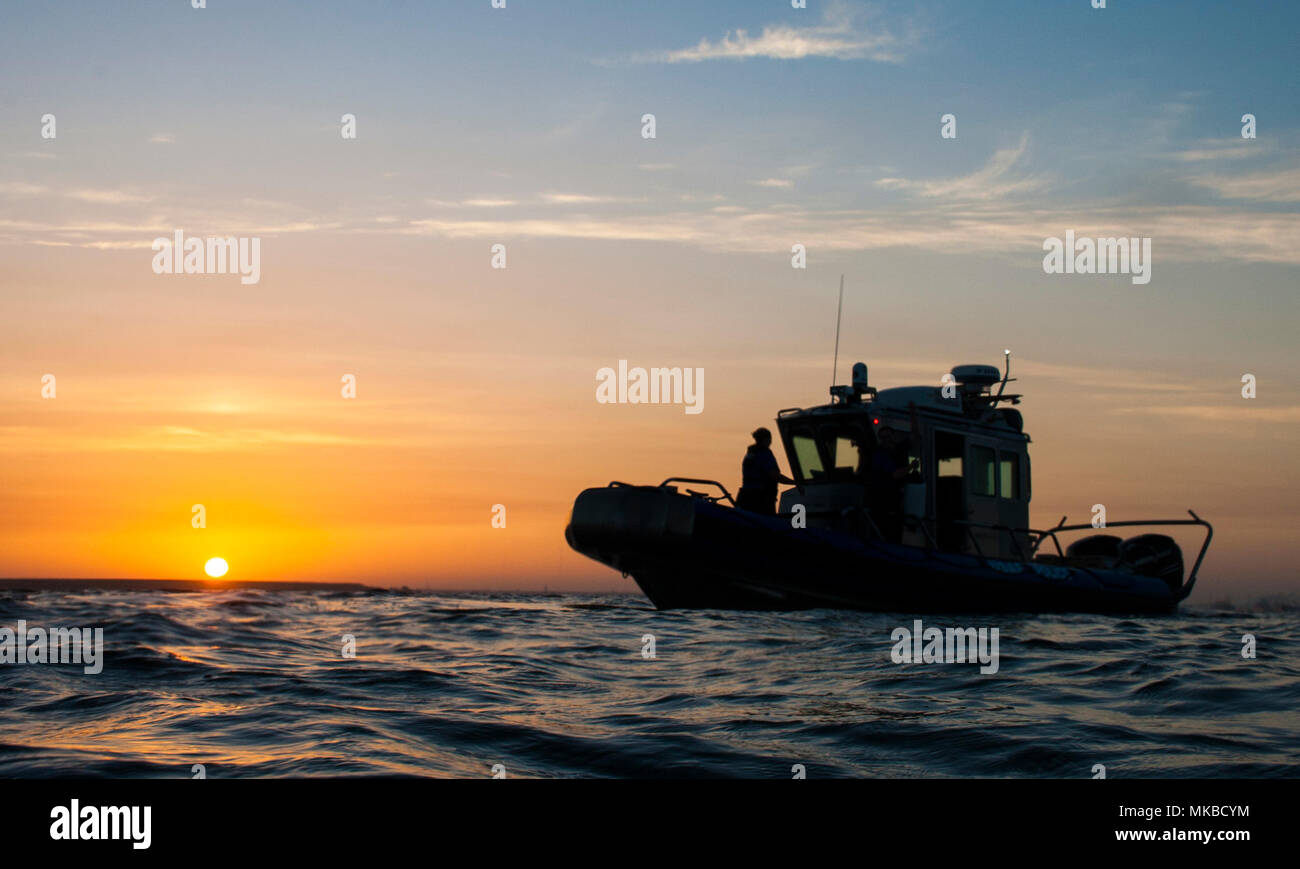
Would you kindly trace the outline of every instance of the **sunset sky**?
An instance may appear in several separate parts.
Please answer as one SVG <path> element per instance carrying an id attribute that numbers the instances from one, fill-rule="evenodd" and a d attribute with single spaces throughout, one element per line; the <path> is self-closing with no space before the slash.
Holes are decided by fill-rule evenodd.
<path id="1" fill-rule="evenodd" d="M 1294 52 L 1300 9 L 1294 2 L 1022 2 L 699 2 L 428 2 L 149 2 L 0 4 L 0 576 L 198 578 L 209 556 L 228 559 L 231 579 L 342 580 L 412 587 L 634 589 L 631 581 L 568 550 L 562 535 L 575 494 L 614 479 L 652 484 L 672 474 L 719 478 L 735 489 L 749 432 L 783 408 L 827 401 L 839 275 L 846 275 L 840 372 L 863 359 L 877 387 L 934 383 L 956 363 L 997 363 L 1010 347 L 1033 457 L 1033 522 L 1084 521 L 1103 502 L 1110 518 L 1180 518 L 1191 506 L 1217 528 L 1194 602 L 1294 591 L 1300 502 L 1300 389 L 1293 380 L 1300 315 L 1300 133 Z M 260 237 L 261 282 L 244 286 L 236 275 L 154 275 L 152 241 L 180 229 L 188 236 Z M 595 402 L 596 371 L 618 364 L 704 368 L 704 410 Z M 1044 274 L 1042 241 L 1066 234 L 1152 238 L 1152 277 Z M 807 269 L 791 268 L 791 245 L 807 245 Z M 942 114 L 956 115 L 957 138 L 940 137 Z M 491 268 L 492 245 L 507 246 L 507 268 Z M 191 505 L 204 504 L 207 528 L 191 528 Z M 1257 139 L 1242 138 L 1244 113 L 1257 117 Z M 357 398 L 340 395 L 343 375 L 356 375 Z M 1257 377 L 1258 398 L 1241 396 L 1245 373 Z M 507 507 L 507 528 L 490 527 L 496 503 Z M 346 113 L 356 115 L 356 139 L 339 134 Z M 643 114 L 655 114 L 656 138 L 642 138 Z M 56 398 L 42 398 L 43 375 L 56 375 Z M 43 115 L 56 116 L 56 138 L 42 138 Z"/>

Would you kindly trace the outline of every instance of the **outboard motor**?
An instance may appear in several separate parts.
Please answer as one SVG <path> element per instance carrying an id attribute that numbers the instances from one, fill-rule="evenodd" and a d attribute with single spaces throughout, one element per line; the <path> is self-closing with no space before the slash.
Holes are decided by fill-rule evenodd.
<path id="1" fill-rule="evenodd" d="M 1085 537 L 1070 544 L 1066 550 L 1066 558 L 1080 558 L 1087 557 L 1119 560 L 1121 547 L 1121 538 L 1114 535 L 1099 534 Z"/>
<path id="2" fill-rule="evenodd" d="M 1183 579 L 1184 561 L 1180 547 L 1171 537 L 1159 534 L 1143 534 L 1123 541 L 1119 548 L 1120 563 L 1128 567 L 1138 574 L 1161 579 L 1167 583 L 1172 591 L 1177 591 L 1181 586 Z"/>

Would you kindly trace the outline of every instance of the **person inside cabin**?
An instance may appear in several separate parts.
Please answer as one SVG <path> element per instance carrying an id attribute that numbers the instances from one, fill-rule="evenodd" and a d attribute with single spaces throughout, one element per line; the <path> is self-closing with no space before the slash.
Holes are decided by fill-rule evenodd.
<path id="1" fill-rule="evenodd" d="M 860 465 L 859 472 L 867 489 L 867 505 L 873 519 L 884 538 L 891 541 L 901 541 L 903 526 L 903 493 L 906 482 L 921 482 L 919 456 L 912 458 L 920 441 L 920 428 L 915 404 L 909 404 L 912 430 L 911 435 L 903 434 L 885 424 L 876 431 L 877 447 L 865 456 L 865 467 Z"/>
<path id="2" fill-rule="evenodd" d="M 902 488 L 911 470 L 907 462 L 907 440 L 888 426 L 882 426 L 876 433 L 877 445 L 870 455 L 870 464 L 866 471 L 867 503 L 874 522 L 886 540 L 897 541 L 901 536 Z"/>
<path id="3" fill-rule="evenodd" d="M 737 496 L 736 504 L 738 508 L 765 515 L 775 515 L 778 483 L 794 484 L 794 480 L 782 474 L 776 459 L 771 450 L 772 434 L 766 427 L 760 427 L 753 432 L 754 443 L 750 445 L 742 462 L 742 484 Z"/>

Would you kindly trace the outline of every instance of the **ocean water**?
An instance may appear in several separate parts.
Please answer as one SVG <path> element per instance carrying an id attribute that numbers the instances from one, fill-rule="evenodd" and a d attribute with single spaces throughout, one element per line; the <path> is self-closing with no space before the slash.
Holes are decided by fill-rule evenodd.
<path id="1" fill-rule="evenodd" d="M 392 775 L 487 778 L 498 763 L 508 777 L 790 777 L 800 763 L 809 777 L 1089 777 L 1103 763 L 1107 777 L 1297 777 L 1300 772 L 1300 631 L 1294 611 L 1254 613 L 1191 608 L 1169 617 L 1033 616 L 925 616 L 925 626 L 999 628 L 999 670 L 981 675 L 978 664 L 894 664 L 892 630 L 912 626 L 914 616 L 819 610 L 793 613 L 657 612 L 639 595 L 442 594 L 387 591 L 230 590 L 213 592 L 0 590 L 0 626 L 103 627 L 103 672 L 91 676 L 78 665 L 0 664 L 0 777 L 190 777 L 199 763 L 209 778 Z M 1257 658 L 1242 658 L 1242 635 L 1256 637 Z M 356 637 L 356 657 L 343 656 L 343 635 Z M 655 657 L 644 657 L 645 636 L 653 636 Z"/>

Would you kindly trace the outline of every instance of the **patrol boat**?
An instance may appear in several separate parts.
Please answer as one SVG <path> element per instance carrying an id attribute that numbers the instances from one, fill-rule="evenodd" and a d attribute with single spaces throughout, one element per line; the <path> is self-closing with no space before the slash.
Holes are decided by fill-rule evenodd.
<path id="1" fill-rule="evenodd" d="M 1171 613 L 1192 591 L 1214 529 L 1190 509 L 1190 519 L 1107 522 L 1103 529 L 1065 521 L 1044 530 L 1029 528 L 1030 464 L 1022 415 L 1015 407 L 1022 396 L 1004 392 L 1011 374 L 1009 352 L 1004 373 L 988 365 L 955 366 L 943 387 L 913 386 L 877 390 L 869 385 L 866 364 L 855 364 L 850 385 L 832 386 L 829 405 L 779 410 L 776 422 L 796 486 L 782 492 L 776 516 L 739 509 L 725 485 L 710 479 L 671 477 L 655 487 L 618 482 L 579 493 L 565 536 L 573 549 L 632 577 L 657 608 L 757 609 L 777 610 L 825 607 L 894 612 L 1052 612 Z M 884 499 L 869 490 L 875 480 L 865 472 L 885 427 L 911 434 L 902 447 L 912 473 Z M 1182 550 L 1170 536 L 1148 532 L 1124 539 L 1108 532 L 1118 527 L 1200 525 L 1206 536 L 1186 579 Z M 1062 548 L 1062 535 L 1093 531 Z"/>

